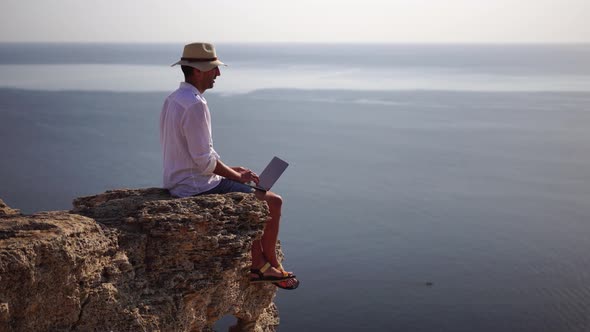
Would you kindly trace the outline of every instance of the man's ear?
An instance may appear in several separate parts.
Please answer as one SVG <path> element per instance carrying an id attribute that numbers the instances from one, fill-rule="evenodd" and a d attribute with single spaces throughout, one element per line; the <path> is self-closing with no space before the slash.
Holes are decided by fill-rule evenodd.
<path id="1" fill-rule="evenodd" d="M 196 76 L 200 76 L 200 73 L 202 73 L 202 71 L 196 68 L 192 67 L 193 69 L 193 75 Z"/>

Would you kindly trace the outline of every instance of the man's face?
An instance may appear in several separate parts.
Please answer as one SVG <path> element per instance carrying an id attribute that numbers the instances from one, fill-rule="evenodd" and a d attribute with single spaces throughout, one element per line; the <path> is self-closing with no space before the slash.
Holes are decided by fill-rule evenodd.
<path id="1" fill-rule="evenodd" d="M 199 91 L 204 92 L 205 90 L 213 88 L 215 81 L 215 80 L 219 75 L 220 77 L 220 71 L 218 67 L 215 67 L 214 69 L 207 71 L 198 71 L 197 74 L 197 87 Z"/>

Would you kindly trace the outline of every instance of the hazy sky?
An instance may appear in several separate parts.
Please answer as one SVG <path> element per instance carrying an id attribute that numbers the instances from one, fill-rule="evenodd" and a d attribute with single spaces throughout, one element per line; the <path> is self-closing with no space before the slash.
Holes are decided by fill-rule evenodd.
<path id="1" fill-rule="evenodd" d="M 0 0 L 0 41 L 67 41 L 90 42 L 183 42 L 197 40 L 217 42 L 399 42 L 405 43 L 442 42 L 590 42 L 590 0 L 362 0 L 292 0 L 288 1 L 276 0 L 172 0 L 166 1 L 144 0 L 104 0 L 98 1 L 70 0 Z"/>

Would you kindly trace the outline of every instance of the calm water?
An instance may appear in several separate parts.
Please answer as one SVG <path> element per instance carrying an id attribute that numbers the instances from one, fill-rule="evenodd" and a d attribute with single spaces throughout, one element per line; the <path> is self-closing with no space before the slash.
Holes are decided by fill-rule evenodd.
<path id="1" fill-rule="evenodd" d="M 590 331 L 590 156 L 590 47 L 586 45 L 562 46 L 537 46 L 315 45 L 221 45 L 217 51 L 228 64 L 212 91 L 206 93 L 212 112 L 216 148 L 228 164 L 241 164 L 259 171 L 275 153 L 292 164 L 276 186 L 286 201 L 281 233 L 288 266 L 301 277 L 302 287 L 294 292 L 278 291 L 282 331 Z M 72 198 L 115 188 L 160 186 L 161 162 L 157 124 L 163 98 L 180 80 L 179 70 L 166 67 L 178 57 L 179 45 L 0 45 L 0 195 L 10 205 L 28 212 L 70 208 Z"/>

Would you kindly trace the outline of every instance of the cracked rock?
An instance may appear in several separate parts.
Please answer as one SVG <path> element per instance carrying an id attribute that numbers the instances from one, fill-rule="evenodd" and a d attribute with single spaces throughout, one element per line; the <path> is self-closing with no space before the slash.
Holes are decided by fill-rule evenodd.
<path id="1" fill-rule="evenodd" d="M 277 289 L 272 285 L 249 285 L 248 278 L 251 242 L 260 238 L 268 213 L 266 204 L 255 199 L 254 195 L 238 193 L 174 199 L 163 189 L 114 190 L 93 196 L 76 198 L 72 211 L 53 211 L 24 215 L 0 202 L 0 331 L 208 331 L 224 315 L 235 315 L 239 323 L 232 331 L 275 331 L 278 325 L 278 312 L 273 300 Z"/>

